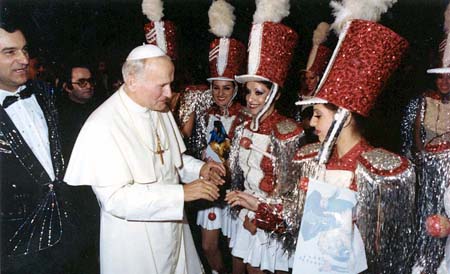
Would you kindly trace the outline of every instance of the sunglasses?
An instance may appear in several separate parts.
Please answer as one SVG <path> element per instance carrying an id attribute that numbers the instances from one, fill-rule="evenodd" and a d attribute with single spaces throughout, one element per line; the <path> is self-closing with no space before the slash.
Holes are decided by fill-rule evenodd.
<path id="1" fill-rule="evenodd" d="M 96 84 L 94 79 L 93 78 L 89 78 L 85 79 L 86 78 L 81 78 L 76 82 L 71 82 L 72 84 L 76 84 L 81 87 L 83 88 L 87 86 L 88 82 L 91 86 L 95 86 L 95 84 Z"/>

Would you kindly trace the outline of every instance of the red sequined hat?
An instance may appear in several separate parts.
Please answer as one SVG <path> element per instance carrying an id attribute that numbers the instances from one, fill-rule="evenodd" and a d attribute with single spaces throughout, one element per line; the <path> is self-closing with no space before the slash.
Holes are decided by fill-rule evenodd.
<path id="1" fill-rule="evenodd" d="M 325 46 L 321 45 L 319 45 L 312 60 L 312 64 L 308 67 L 307 65 L 306 71 L 310 71 L 319 76 L 323 74 L 331 56 L 332 52 L 332 50 Z"/>
<path id="2" fill-rule="evenodd" d="M 332 53 L 332 50 L 322 44 L 326 41 L 329 32 L 330 26 L 327 22 L 321 22 L 314 31 L 312 41 L 312 46 L 307 62 L 306 69 L 302 71 L 308 71 L 312 72 L 317 76 L 322 76 L 328 63 Z"/>
<path id="3" fill-rule="evenodd" d="M 243 67 L 245 63 L 246 57 L 246 50 L 245 45 L 241 42 L 235 39 L 231 38 L 217 38 L 212 41 L 210 45 L 209 57 L 210 75 L 211 77 L 207 79 L 208 81 L 219 80 L 234 81 L 234 77 L 239 74 L 243 72 Z"/>
<path id="4" fill-rule="evenodd" d="M 159 21 L 151 21 L 144 25 L 144 29 L 146 41 L 148 44 L 152 44 L 157 46 L 163 50 L 172 60 L 175 60 L 177 56 L 176 47 L 176 28 L 173 22 L 168 20 L 163 20 Z"/>
<path id="5" fill-rule="evenodd" d="M 296 103 L 299 104 L 318 103 L 331 103 L 335 105 L 364 116 L 368 115 L 385 83 L 392 73 L 396 70 L 400 63 L 403 55 L 408 47 L 408 42 L 403 38 L 388 28 L 374 22 L 362 20 L 353 20 L 348 23 L 347 28 L 340 36 L 339 41 L 328 66 L 316 92 L 314 98 Z"/>
<path id="6" fill-rule="evenodd" d="M 252 81 L 269 81 L 277 84 L 282 87 L 288 74 L 289 66 L 293 57 L 293 52 L 298 40 L 298 36 L 296 32 L 290 28 L 280 23 L 268 22 L 253 24 L 249 39 L 248 70 L 246 75 L 236 76 L 236 80 L 241 83 Z"/>

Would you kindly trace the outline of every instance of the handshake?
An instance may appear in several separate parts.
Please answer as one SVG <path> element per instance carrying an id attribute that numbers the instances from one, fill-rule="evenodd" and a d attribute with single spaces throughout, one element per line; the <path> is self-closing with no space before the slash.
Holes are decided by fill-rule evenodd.
<path id="1" fill-rule="evenodd" d="M 222 164 L 211 161 L 205 163 L 202 167 L 200 171 L 200 178 L 194 181 L 183 186 L 184 194 L 184 201 L 186 202 L 198 200 L 203 199 L 210 201 L 214 201 L 218 199 L 220 195 L 218 186 L 222 185 L 226 182 L 223 178 L 226 174 L 225 168 Z"/>

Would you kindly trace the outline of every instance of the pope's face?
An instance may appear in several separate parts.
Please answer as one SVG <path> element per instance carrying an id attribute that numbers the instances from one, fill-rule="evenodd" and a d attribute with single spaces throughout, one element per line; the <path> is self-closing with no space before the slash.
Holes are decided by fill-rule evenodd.
<path id="1" fill-rule="evenodd" d="M 133 100 L 140 105 L 155 111 L 160 111 L 164 112 L 169 110 L 169 103 L 172 95 L 171 84 L 174 78 L 174 66 L 168 57 L 149 58 L 146 62 L 143 70 L 135 79 L 136 83 L 133 89 L 134 91 L 132 97 Z"/>
<path id="2" fill-rule="evenodd" d="M 450 92 L 450 74 L 438 74 L 436 80 L 436 84 L 439 91 L 440 92 L 444 94 L 446 94 Z"/>
<path id="3" fill-rule="evenodd" d="M 26 46 L 26 41 L 21 31 L 16 31 L 11 34 L 0 28 L 0 89 L 14 92 L 19 86 L 24 84 L 27 80 L 29 60 L 28 52 Z"/>
<path id="4" fill-rule="evenodd" d="M 335 111 L 333 111 L 329 109 L 322 104 L 318 104 L 314 106 L 313 116 L 310 122 L 310 126 L 315 127 L 315 132 L 318 137 L 320 142 L 323 142 L 330 128 L 334 118 Z"/>
<path id="5" fill-rule="evenodd" d="M 234 92 L 234 83 L 231 81 L 218 80 L 214 80 L 212 83 L 212 94 L 214 102 L 218 105 L 218 106 L 223 108 L 228 106 L 228 105 L 232 99 Z"/>

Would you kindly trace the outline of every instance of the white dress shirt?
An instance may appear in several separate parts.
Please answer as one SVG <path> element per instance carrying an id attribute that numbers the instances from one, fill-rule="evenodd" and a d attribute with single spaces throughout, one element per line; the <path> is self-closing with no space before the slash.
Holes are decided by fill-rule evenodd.
<path id="1" fill-rule="evenodd" d="M 6 108 L 5 110 L 8 115 L 34 154 L 46 171 L 52 181 L 55 179 L 55 175 L 51 159 L 49 138 L 48 133 L 48 127 L 43 113 L 34 94 L 28 98 L 19 100 Z M 23 85 L 14 92 L 10 92 L 5 90 L 0 89 L 0 104 L 8 96 L 13 96 L 24 89 L 25 89 L 25 85 Z"/>

